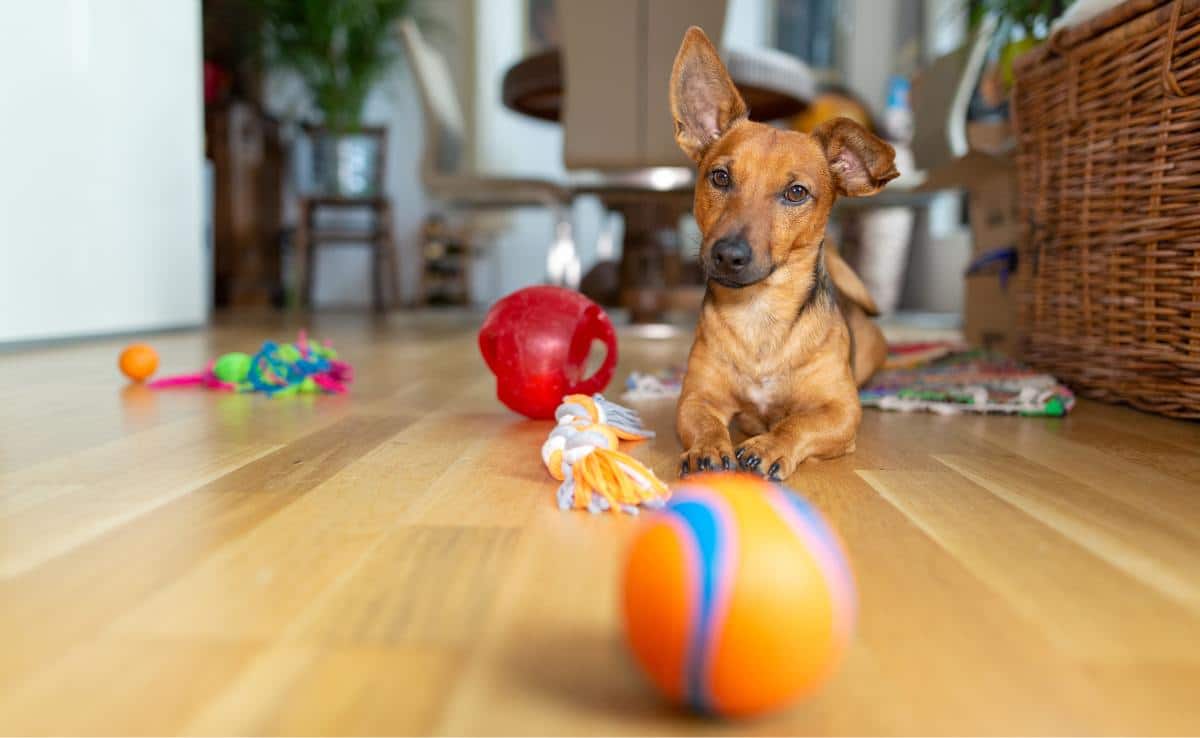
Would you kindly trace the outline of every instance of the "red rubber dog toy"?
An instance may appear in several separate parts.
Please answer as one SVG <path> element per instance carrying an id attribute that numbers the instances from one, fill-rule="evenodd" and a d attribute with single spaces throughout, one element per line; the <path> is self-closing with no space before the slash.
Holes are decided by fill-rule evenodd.
<path id="1" fill-rule="evenodd" d="M 596 304 L 577 292 L 554 286 L 535 286 L 514 292 L 495 303 L 487 314 L 479 334 L 479 345 L 487 366 L 497 376 L 497 398 L 510 409 L 534 419 L 552 419 L 556 408 L 567 394 L 592 394 L 602 391 L 612 379 L 617 359 L 617 347 L 614 328 L 606 313 Z M 607 345 L 607 354 L 601 367 L 589 379 L 583 377 L 590 348 L 596 339 Z"/>

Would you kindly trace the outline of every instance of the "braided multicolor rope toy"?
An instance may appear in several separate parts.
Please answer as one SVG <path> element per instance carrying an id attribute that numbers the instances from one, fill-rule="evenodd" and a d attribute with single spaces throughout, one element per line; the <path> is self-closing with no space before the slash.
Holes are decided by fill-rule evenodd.
<path id="1" fill-rule="evenodd" d="M 652 471 L 635 458 L 617 450 L 620 440 L 641 440 L 654 437 L 654 432 L 643 427 L 637 412 L 605 400 L 601 394 L 585 395 L 567 395 L 555 413 L 558 424 L 542 447 L 542 457 L 551 476 L 562 482 L 556 494 L 559 509 L 586 509 L 593 513 L 616 510 L 636 515 L 640 507 L 661 508 L 669 497 L 669 489 Z"/>
<path id="2" fill-rule="evenodd" d="M 151 382 L 147 386 L 156 389 L 198 386 L 219 391 L 250 392 L 262 392 L 270 396 L 322 392 L 332 394 L 344 394 L 353 377 L 352 366 L 337 359 L 337 354 L 330 344 L 308 339 L 302 330 L 294 344 L 277 344 L 268 340 L 254 356 L 239 352 L 228 353 L 212 361 L 200 372 L 167 377 Z"/>

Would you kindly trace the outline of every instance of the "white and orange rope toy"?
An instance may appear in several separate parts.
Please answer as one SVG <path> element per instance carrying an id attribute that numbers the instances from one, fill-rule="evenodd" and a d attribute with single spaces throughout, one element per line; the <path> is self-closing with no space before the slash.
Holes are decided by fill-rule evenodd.
<path id="1" fill-rule="evenodd" d="M 542 458 L 551 475 L 562 482 L 556 494 L 559 509 L 586 509 L 594 513 L 618 509 L 636 515 L 640 506 L 654 508 L 663 506 L 669 497 L 668 486 L 640 461 L 618 450 L 620 440 L 641 440 L 654 437 L 654 432 L 643 427 L 637 412 L 605 400 L 600 393 L 590 397 L 585 395 L 567 395 L 555 413 L 558 424 L 542 447 Z"/>

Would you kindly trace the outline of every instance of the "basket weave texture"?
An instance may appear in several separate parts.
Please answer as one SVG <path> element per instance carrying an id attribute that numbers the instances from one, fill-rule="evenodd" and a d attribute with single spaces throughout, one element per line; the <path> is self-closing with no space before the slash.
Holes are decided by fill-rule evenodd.
<path id="1" fill-rule="evenodd" d="M 1174 417 L 1200 418 L 1200 0 L 1130 0 L 1090 22 L 1056 33 L 1048 42 L 1019 58 L 1014 66 L 1013 121 L 1016 132 L 1022 229 L 1020 277 L 1017 281 L 1021 354 L 1031 364 L 1054 373 L 1084 396 L 1131 405 Z"/>

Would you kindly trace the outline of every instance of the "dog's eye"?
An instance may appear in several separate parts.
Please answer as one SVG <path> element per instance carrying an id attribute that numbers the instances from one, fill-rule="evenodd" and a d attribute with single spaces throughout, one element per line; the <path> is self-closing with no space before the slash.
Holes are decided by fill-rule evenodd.
<path id="1" fill-rule="evenodd" d="M 714 186 L 720 189 L 725 189 L 729 187 L 731 183 L 731 178 L 729 172 L 723 169 L 715 169 L 710 174 L 710 180 L 713 185 Z"/>
<path id="2" fill-rule="evenodd" d="M 801 203 L 805 201 L 809 198 L 810 194 L 806 188 L 798 184 L 793 184 L 786 189 L 784 193 L 785 199 L 790 203 Z"/>

